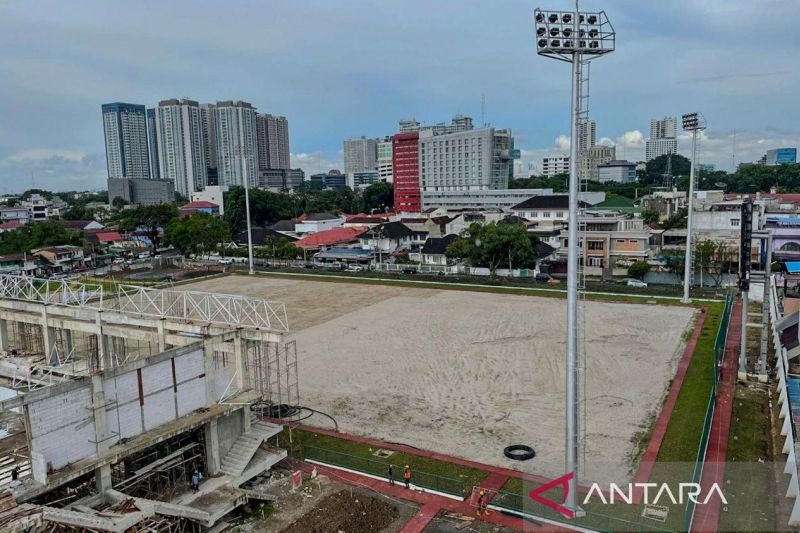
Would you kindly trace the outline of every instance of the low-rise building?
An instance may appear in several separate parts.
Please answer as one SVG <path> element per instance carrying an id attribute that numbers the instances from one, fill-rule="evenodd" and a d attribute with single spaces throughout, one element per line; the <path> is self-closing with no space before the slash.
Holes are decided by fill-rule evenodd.
<path id="1" fill-rule="evenodd" d="M 511 212 L 522 218 L 532 221 L 555 224 L 560 223 L 566 223 L 569 219 L 569 196 L 565 194 L 559 194 L 557 195 L 542 195 L 533 197 L 512 207 Z M 579 208 L 587 208 L 591 205 L 581 200 L 579 204 Z"/>
<path id="2" fill-rule="evenodd" d="M 447 247 L 459 238 L 457 235 L 451 234 L 443 237 L 431 237 L 426 240 L 420 251 L 420 259 L 422 264 L 446 266 L 448 262 L 446 255 L 446 251 Z"/>
<path id="3" fill-rule="evenodd" d="M 33 249 L 31 253 L 41 259 L 44 269 L 48 275 L 59 274 L 66 274 L 86 268 L 83 248 L 71 245 L 61 245 L 44 248 Z"/>
<path id="4" fill-rule="evenodd" d="M 206 201 L 192 201 L 180 207 L 179 210 L 182 216 L 188 215 L 196 212 L 200 212 L 215 216 L 220 216 L 220 206 L 214 203 Z"/>
<path id="5" fill-rule="evenodd" d="M 20 254 L 8 254 L 0 257 L 0 273 L 5 274 L 11 274 L 33 276 L 41 275 L 42 268 L 39 260 L 37 256 L 33 254 L 18 253 Z"/>
<path id="6" fill-rule="evenodd" d="M 344 224 L 346 218 L 329 213 L 311 213 L 313 214 L 303 215 L 298 218 L 293 231 L 298 234 L 303 234 L 314 233 L 340 227 Z"/>
<path id="7" fill-rule="evenodd" d="M 109 201 L 113 203 L 114 198 L 120 197 L 129 204 L 140 205 L 154 205 L 164 203 L 172 203 L 175 199 L 175 186 L 173 180 L 129 178 L 109 178 L 107 182 Z"/>
<path id="8" fill-rule="evenodd" d="M 405 224 L 401 222 L 388 222 L 373 227 L 364 233 L 359 238 L 359 243 L 364 247 L 384 253 L 389 253 L 402 250 L 407 251 L 412 251 L 421 239 L 424 243 L 422 236 L 423 232 L 419 231 L 415 232 Z M 427 236 L 427 231 L 423 235 Z"/>
<path id="9" fill-rule="evenodd" d="M 603 267 L 626 266 L 631 263 L 640 260 L 646 260 L 649 256 L 650 231 L 641 218 L 631 218 L 625 215 L 609 213 L 600 213 L 588 212 L 580 218 L 580 223 L 583 228 L 584 242 L 585 265 L 589 267 Z M 559 238 L 561 242 L 557 254 L 566 258 L 567 252 L 568 231 L 566 227 L 561 230 Z"/>
<path id="10" fill-rule="evenodd" d="M 307 235 L 301 238 L 294 243 L 296 247 L 306 250 L 324 250 L 335 247 L 354 244 L 358 242 L 359 236 L 368 229 L 364 227 L 352 227 L 348 228 L 338 227 Z"/>
<path id="11" fill-rule="evenodd" d="M 193 192 L 190 199 L 193 202 L 202 201 L 214 203 L 219 207 L 219 215 L 224 215 L 224 193 L 228 191 L 228 186 L 206 186 L 203 190 L 199 191 Z"/>
<path id="12" fill-rule="evenodd" d="M 658 212 L 661 219 L 667 219 L 678 211 L 687 207 L 688 203 L 688 195 L 685 191 L 669 190 L 655 190 L 652 194 L 642 197 L 641 204 L 642 210 L 654 210 Z"/>
<path id="13" fill-rule="evenodd" d="M 19 221 L 23 223 L 27 223 L 31 220 L 28 209 L 26 207 L 18 206 L 6 207 L 0 208 L 0 222 L 15 221 Z"/>

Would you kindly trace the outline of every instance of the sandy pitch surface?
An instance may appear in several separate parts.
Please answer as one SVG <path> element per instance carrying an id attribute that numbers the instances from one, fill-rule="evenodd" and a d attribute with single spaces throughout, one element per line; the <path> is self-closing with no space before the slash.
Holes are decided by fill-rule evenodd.
<path id="1" fill-rule="evenodd" d="M 297 339 L 301 402 L 336 417 L 341 430 L 487 463 L 554 477 L 563 473 L 566 305 L 563 299 L 443 290 L 286 279 L 231 276 L 181 286 L 187 289 L 263 297 L 286 303 L 293 338 Z M 586 312 L 586 478 L 595 481 L 626 481 L 631 470 L 636 437 L 657 413 L 684 345 L 682 335 L 691 325 L 694 310 L 682 307 L 588 302 Z M 512 443 L 530 444 L 537 452 L 536 458 L 523 464 L 504 458 L 502 448 Z"/>

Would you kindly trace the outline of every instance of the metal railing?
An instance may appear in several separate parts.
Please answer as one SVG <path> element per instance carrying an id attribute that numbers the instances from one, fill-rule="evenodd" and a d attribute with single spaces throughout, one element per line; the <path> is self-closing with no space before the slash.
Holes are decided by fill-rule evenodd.
<path id="1" fill-rule="evenodd" d="M 388 460 L 382 460 L 370 459 L 332 450 L 304 444 L 301 450 L 304 460 L 311 460 L 328 465 L 344 468 L 371 475 L 387 478 L 388 465 L 392 464 L 394 468 L 394 478 L 396 483 L 403 483 L 403 470 L 404 464 L 394 463 Z M 412 482 L 414 486 L 463 498 L 469 495 L 471 489 L 465 481 L 414 469 L 412 464 Z"/>
<path id="2" fill-rule="evenodd" d="M 104 291 L 103 284 L 58 280 L 52 280 L 5 274 L 0 274 L 0 299 L 24 300 L 29 302 L 76 307 L 169 319 L 191 321 L 224 326 L 265 329 L 283 332 L 289 332 L 288 320 L 284 303 L 239 295 L 231 295 L 194 291 L 182 291 L 170 289 L 159 289 L 136 285 L 117 284 L 112 292 Z"/>

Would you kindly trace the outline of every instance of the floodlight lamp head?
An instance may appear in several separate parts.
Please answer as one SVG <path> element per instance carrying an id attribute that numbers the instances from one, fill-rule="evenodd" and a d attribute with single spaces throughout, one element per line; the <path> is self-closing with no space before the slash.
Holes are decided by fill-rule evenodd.
<path id="1" fill-rule="evenodd" d="M 539 12 L 540 13 L 536 13 L 535 17 L 535 21 L 539 23 L 544 22 L 545 18 L 545 17 L 543 13 Z"/>

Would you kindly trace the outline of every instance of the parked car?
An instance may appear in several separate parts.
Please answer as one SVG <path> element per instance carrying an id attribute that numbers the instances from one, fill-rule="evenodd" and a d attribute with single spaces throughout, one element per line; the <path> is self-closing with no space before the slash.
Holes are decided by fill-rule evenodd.
<path id="1" fill-rule="evenodd" d="M 125 259 L 120 257 L 113 259 L 113 264 L 121 264 L 125 262 Z"/>
<path id="2" fill-rule="evenodd" d="M 549 274 L 540 272 L 536 274 L 534 278 L 536 282 L 546 283 L 551 282 L 554 278 Z"/>
<path id="3" fill-rule="evenodd" d="M 637 279 L 628 279 L 627 282 L 627 286 L 629 287 L 644 288 L 645 288 L 649 285 L 645 282 Z"/>
<path id="4" fill-rule="evenodd" d="M 295 268 L 302 269 L 306 268 L 306 263 L 301 261 L 295 261 L 290 264 L 291 268 Z"/>
<path id="5" fill-rule="evenodd" d="M 366 270 L 366 267 L 363 265 L 355 263 L 354 263 L 347 265 L 347 270 L 350 271 L 357 272 L 361 272 Z"/>
<path id="6" fill-rule="evenodd" d="M 218 260 L 218 264 L 223 265 L 229 265 L 233 263 L 233 262 L 232 258 L 221 258 Z"/>
<path id="7" fill-rule="evenodd" d="M 401 271 L 405 274 L 415 274 L 417 271 L 417 269 L 412 267 L 406 267 Z"/>

